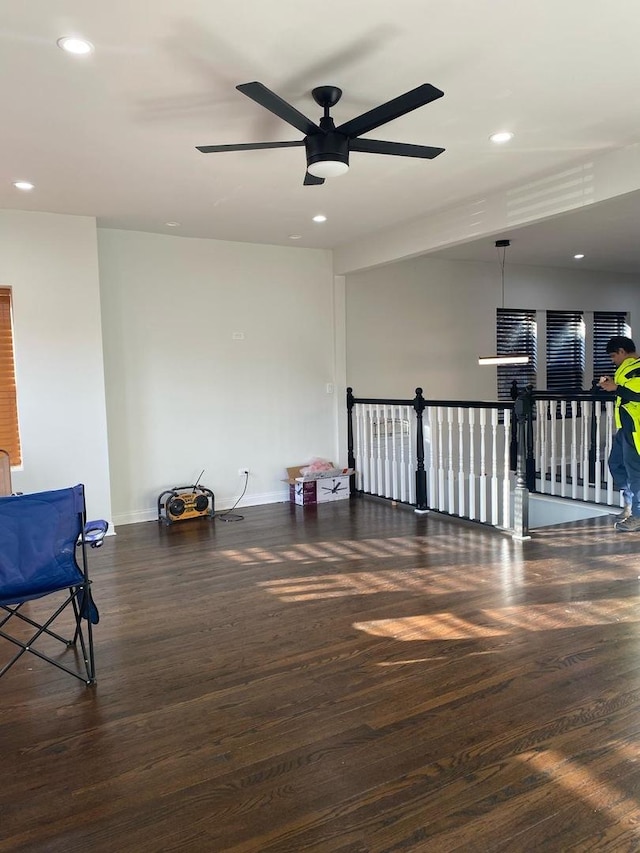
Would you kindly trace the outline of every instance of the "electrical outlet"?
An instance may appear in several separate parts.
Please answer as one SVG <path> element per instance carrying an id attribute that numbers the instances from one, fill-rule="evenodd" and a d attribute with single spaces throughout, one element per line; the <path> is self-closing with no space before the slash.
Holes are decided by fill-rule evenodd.
<path id="1" fill-rule="evenodd" d="M 249 474 L 249 469 L 245 467 L 242 467 L 238 469 L 238 475 L 240 476 L 244 476 Z"/>

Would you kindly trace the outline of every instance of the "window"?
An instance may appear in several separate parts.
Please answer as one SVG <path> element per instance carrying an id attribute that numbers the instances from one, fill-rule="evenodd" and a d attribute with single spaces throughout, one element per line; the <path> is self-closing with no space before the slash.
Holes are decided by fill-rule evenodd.
<path id="1" fill-rule="evenodd" d="M 15 374 L 11 302 L 11 289 L 4 287 L 0 287 L 0 447 L 9 453 L 11 465 L 17 465 L 21 463 L 21 453 L 18 423 L 17 398 Z"/>
<path id="2" fill-rule="evenodd" d="M 631 331 L 627 321 L 627 312 L 611 311 L 594 312 L 593 349 L 593 378 L 597 379 L 602 375 L 612 375 L 614 368 L 609 356 L 605 351 L 606 345 L 610 338 L 618 335 L 631 337 Z"/>
<path id="3" fill-rule="evenodd" d="M 512 383 L 515 380 L 520 391 L 528 385 L 536 387 L 537 333 L 536 314 L 535 310 L 517 309 L 497 309 L 497 355 L 505 355 L 510 353 L 529 354 L 529 363 L 525 365 L 498 365 L 497 370 L 498 400 L 510 400 Z"/>
<path id="4" fill-rule="evenodd" d="M 547 319 L 547 389 L 551 391 L 582 391 L 585 366 L 585 326 L 582 311 L 548 311 L 546 315 Z"/>

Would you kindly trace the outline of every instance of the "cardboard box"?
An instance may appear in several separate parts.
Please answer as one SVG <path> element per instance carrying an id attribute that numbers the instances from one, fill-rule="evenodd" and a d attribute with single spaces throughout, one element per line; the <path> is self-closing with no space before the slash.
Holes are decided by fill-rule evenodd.
<path id="1" fill-rule="evenodd" d="M 320 479 L 352 474 L 354 469 L 343 469 L 334 467 L 326 471 L 316 471 L 302 475 L 301 470 L 305 465 L 300 466 L 295 466 L 287 468 L 287 480 L 284 482 L 292 483 L 299 479 L 310 481 Z"/>
<path id="2" fill-rule="evenodd" d="M 290 502 L 302 506 L 317 505 L 316 481 L 300 481 L 289 484 Z"/>
<path id="3" fill-rule="evenodd" d="M 300 468 L 306 466 L 294 466 L 286 469 L 288 477 L 285 481 L 289 484 L 289 491 L 290 501 L 296 505 L 307 506 L 344 499 L 350 497 L 350 489 L 349 478 L 354 469 L 344 469 L 334 468 L 328 471 L 316 472 L 306 475 L 301 475 Z"/>
<path id="4" fill-rule="evenodd" d="M 316 497 L 317 503 L 329 502 L 348 498 L 350 495 L 349 475 L 330 478 L 322 478 L 315 481 L 316 489 Z"/>

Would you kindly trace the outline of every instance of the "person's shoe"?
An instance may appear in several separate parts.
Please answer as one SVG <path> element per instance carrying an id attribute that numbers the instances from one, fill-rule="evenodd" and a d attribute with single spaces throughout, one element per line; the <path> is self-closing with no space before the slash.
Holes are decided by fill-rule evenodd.
<path id="1" fill-rule="evenodd" d="M 621 511 L 617 514 L 614 517 L 616 523 L 620 521 L 624 521 L 631 516 L 631 504 L 625 504 Z"/>
<path id="2" fill-rule="evenodd" d="M 640 532 L 640 517 L 630 516 L 629 517 L 615 524 L 615 529 L 620 532 Z"/>

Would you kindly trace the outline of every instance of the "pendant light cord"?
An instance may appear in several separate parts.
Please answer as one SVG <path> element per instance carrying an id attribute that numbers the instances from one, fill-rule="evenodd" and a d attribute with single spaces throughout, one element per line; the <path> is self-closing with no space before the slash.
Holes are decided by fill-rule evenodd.
<path id="1" fill-rule="evenodd" d="M 505 288 L 505 271 L 506 251 L 506 247 L 498 247 L 497 250 L 498 251 L 499 263 L 501 271 L 501 304 L 502 310 L 504 310 Z M 502 256 L 500 260 L 500 248 L 502 248 Z"/>

